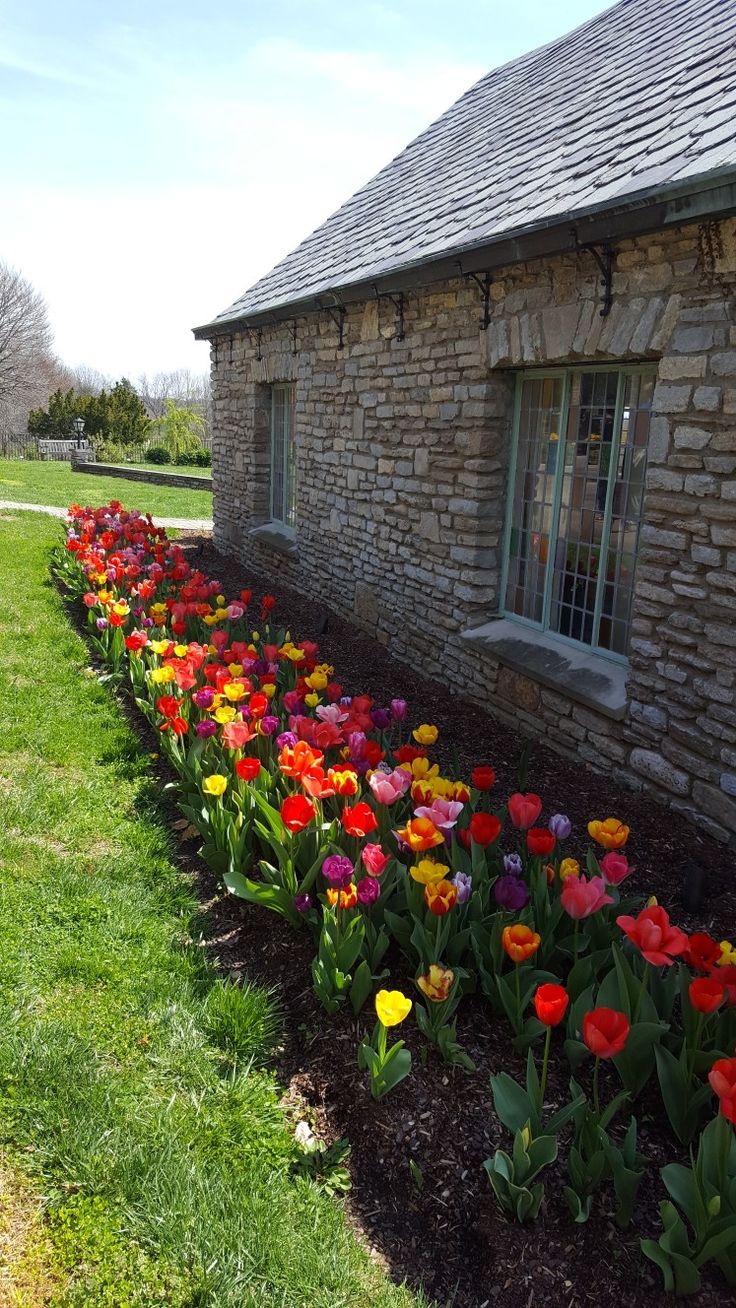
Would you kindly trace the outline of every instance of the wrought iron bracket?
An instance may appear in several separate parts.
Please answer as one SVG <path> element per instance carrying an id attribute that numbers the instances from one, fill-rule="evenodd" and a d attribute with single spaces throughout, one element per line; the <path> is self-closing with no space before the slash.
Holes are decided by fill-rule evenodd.
<path id="1" fill-rule="evenodd" d="M 482 330 L 487 330 L 490 324 L 491 317 L 490 310 L 490 290 L 492 283 L 492 277 L 490 272 L 486 271 L 482 277 L 478 274 L 474 272 L 470 272 L 462 273 L 462 268 L 460 264 L 462 274 L 466 280 L 473 280 L 480 290 L 483 298 L 483 316 L 480 322 L 480 326 Z"/>
<path id="2" fill-rule="evenodd" d="M 298 352 L 297 345 L 297 322 L 295 318 L 292 323 L 292 355 L 296 356 Z"/>
<path id="3" fill-rule="evenodd" d="M 341 351 L 344 347 L 344 328 L 346 312 L 344 305 L 338 302 L 336 305 L 321 305 L 329 315 L 338 330 L 338 344 L 337 348 Z"/>
<path id="4" fill-rule="evenodd" d="M 252 341 L 255 340 L 257 351 L 257 360 L 262 361 L 262 330 L 260 327 L 256 329 L 248 327 L 246 329 Z"/>
<path id="5" fill-rule="evenodd" d="M 397 330 L 395 339 L 402 342 L 405 338 L 405 301 L 403 292 L 398 292 L 394 293 L 389 291 L 379 292 L 377 288 L 374 288 L 377 300 L 386 299 L 390 301 L 394 307 L 397 317 Z"/>
<path id="6" fill-rule="evenodd" d="M 588 243 L 579 243 L 575 232 L 575 243 L 578 250 L 588 252 L 592 254 L 600 270 L 603 301 L 599 316 L 605 317 L 609 315 L 612 305 L 612 283 L 614 256 L 614 249 L 610 244 Z"/>

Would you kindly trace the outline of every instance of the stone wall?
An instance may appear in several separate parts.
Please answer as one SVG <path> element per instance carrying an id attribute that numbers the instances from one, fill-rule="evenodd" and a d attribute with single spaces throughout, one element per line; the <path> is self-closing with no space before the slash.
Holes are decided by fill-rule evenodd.
<path id="1" fill-rule="evenodd" d="M 211 477 L 192 474 L 173 473 L 130 466 L 110 465 L 82 460 L 73 459 L 72 463 L 76 471 L 152 484 L 199 490 L 213 490 L 213 481 Z"/>
<path id="2" fill-rule="evenodd" d="M 611 314 L 601 318 L 599 272 L 590 254 L 582 253 L 502 269 L 493 274 L 491 326 L 481 331 L 481 300 L 477 286 L 460 278 L 406 295 L 404 340 L 398 339 L 395 309 L 385 299 L 347 308 L 344 349 L 338 350 L 337 327 L 325 313 L 281 324 L 213 342 L 215 543 L 312 591 L 429 675 L 453 680 L 459 692 L 558 749 L 649 789 L 723 838 L 736 832 L 736 309 L 736 220 L 719 224 L 681 228 L 617 245 Z M 620 720 L 537 682 L 460 638 L 461 632 L 498 613 L 514 370 L 543 364 L 654 361 L 658 367 L 631 640 L 628 711 Z M 267 520 L 269 384 L 290 379 L 296 385 L 299 509 L 296 549 L 248 534 Z"/>

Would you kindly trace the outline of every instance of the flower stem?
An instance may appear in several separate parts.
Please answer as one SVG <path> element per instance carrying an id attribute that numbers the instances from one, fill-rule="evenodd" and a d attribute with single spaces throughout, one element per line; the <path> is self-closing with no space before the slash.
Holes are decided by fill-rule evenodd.
<path id="1" fill-rule="evenodd" d="M 648 992 L 650 971 L 650 967 L 645 964 L 644 976 L 642 980 L 632 1021 L 632 1025 L 636 1023 L 640 1015 L 641 1010 L 645 993 Z"/>
<path id="2" fill-rule="evenodd" d="M 687 1063 L 687 1081 L 689 1086 L 692 1080 L 696 1053 L 700 1043 L 704 1021 L 704 1014 L 699 1011 L 697 1020 L 695 1033 L 692 1045 L 688 1052 Z"/>
<path id="3" fill-rule="evenodd" d="M 539 1107 L 541 1120 L 543 1110 L 548 1070 L 548 1066 L 551 1038 L 552 1026 L 547 1026 L 545 1040 L 540 1088 L 540 1102 Z"/>
<path id="4" fill-rule="evenodd" d="M 593 1094 L 594 1110 L 598 1119 L 600 1119 L 599 1083 L 599 1077 L 600 1057 L 596 1056 L 593 1077 Z"/>

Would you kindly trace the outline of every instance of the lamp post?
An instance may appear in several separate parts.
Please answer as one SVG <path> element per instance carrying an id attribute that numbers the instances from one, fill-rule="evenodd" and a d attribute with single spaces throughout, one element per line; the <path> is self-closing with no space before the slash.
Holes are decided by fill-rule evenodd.
<path id="1" fill-rule="evenodd" d="M 82 449 L 82 441 L 85 424 L 85 420 L 81 417 L 78 417 L 73 420 L 73 427 L 76 433 L 77 449 Z"/>

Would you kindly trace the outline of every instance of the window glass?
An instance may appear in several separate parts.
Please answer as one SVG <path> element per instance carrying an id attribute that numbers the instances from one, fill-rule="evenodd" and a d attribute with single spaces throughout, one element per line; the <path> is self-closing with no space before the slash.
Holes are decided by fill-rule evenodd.
<path id="1" fill-rule="evenodd" d="M 294 430 L 295 386 L 286 384 L 279 384 L 272 386 L 271 428 L 271 478 L 270 511 L 273 519 L 294 527 L 296 521 L 296 452 Z"/>

